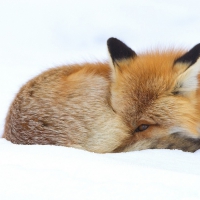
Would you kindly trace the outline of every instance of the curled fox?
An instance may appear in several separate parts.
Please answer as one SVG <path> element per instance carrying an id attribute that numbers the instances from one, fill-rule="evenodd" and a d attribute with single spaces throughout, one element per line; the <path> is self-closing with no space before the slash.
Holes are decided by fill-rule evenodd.
<path id="1" fill-rule="evenodd" d="M 63 66 L 51 69 L 32 79 L 21 88 L 10 107 L 6 120 L 3 137 L 12 142 L 18 144 L 46 144 L 59 145 L 78 148 L 99 153 L 128 151 L 139 150 L 150 148 L 158 148 L 179 149 L 192 152 L 200 148 L 200 89 L 199 85 L 200 59 L 200 43 L 187 52 L 180 50 L 151 51 L 137 55 L 134 51 L 121 41 L 115 38 L 110 38 L 107 42 L 110 59 L 110 63 L 88 63 L 77 65 Z"/>

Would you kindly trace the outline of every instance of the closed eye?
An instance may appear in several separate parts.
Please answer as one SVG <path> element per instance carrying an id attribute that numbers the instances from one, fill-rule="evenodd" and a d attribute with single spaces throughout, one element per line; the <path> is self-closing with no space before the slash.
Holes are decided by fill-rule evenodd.
<path id="1" fill-rule="evenodd" d="M 136 128 L 135 131 L 136 132 L 140 132 L 144 131 L 148 129 L 150 125 L 144 124 L 142 124 Z"/>
<path id="2" fill-rule="evenodd" d="M 177 91 L 173 91 L 172 94 L 175 95 L 175 96 L 180 94 L 180 92 L 176 90 Z"/>

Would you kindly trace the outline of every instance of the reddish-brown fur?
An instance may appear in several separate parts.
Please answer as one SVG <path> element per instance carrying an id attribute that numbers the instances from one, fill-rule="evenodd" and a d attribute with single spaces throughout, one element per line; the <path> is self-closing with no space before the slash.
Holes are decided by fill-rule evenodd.
<path id="1" fill-rule="evenodd" d="M 183 64 L 179 63 L 174 65 L 174 60 L 183 55 L 184 51 L 167 50 L 169 51 L 160 51 L 148 52 L 140 55 L 135 58 L 123 59 L 117 62 L 117 67 L 112 63 L 87 63 L 80 65 L 63 66 L 51 69 L 31 80 L 23 86 L 17 95 L 10 108 L 6 120 L 5 129 L 3 137 L 14 143 L 21 144 L 49 144 L 80 148 L 90 151 L 102 153 L 138 150 L 150 148 L 158 148 L 181 149 L 185 151 L 194 151 L 200 148 L 199 134 L 200 116 L 200 89 L 192 90 L 182 95 L 174 95 L 174 91 L 176 90 L 177 80 L 185 81 L 184 78 L 179 78 L 180 74 L 184 73 L 188 67 L 187 63 Z M 150 125 L 146 130 L 138 132 L 137 129 L 142 124 Z"/>

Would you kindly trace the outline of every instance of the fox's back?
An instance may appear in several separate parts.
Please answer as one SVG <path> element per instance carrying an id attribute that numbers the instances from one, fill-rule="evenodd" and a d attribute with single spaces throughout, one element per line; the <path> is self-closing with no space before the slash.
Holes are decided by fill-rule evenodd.
<path id="1" fill-rule="evenodd" d="M 10 108 L 5 127 L 4 136 L 5 137 L 15 143 L 30 144 L 51 144 L 67 146 L 71 146 L 97 152 L 111 151 L 118 146 L 120 141 L 112 142 L 113 132 L 119 135 L 124 127 L 119 118 L 113 111 L 110 106 L 109 96 L 110 94 L 110 69 L 108 64 L 99 63 L 93 64 L 85 63 L 87 64 L 80 65 L 64 66 L 48 70 L 30 81 L 25 85 L 21 89 Z M 109 142 L 104 142 L 100 144 L 99 140 L 106 140 Z M 109 143 L 114 143 L 114 144 L 109 147 Z"/>

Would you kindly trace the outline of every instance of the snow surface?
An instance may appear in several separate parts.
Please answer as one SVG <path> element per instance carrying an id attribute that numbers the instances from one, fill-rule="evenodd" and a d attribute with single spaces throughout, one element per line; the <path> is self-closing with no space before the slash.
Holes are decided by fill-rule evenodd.
<path id="1" fill-rule="evenodd" d="M 6 113 L 12 100 L 19 89 L 26 81 L 50 67 L 58 65 L 88 61 L 107 60 L 106 40 L 113 36 L 119 38 L 130 46 L 137 52 L 156 47 L 168 47 L 172 46 L 189 48 L 200 42 L 200 0 L 171 0 L 165 1 L 153 0 L 149 1 L 143 0 L 103 0 L 99 1 L 85 0 L 58 0 L 54 1 L 48 0 L 0 0 L 0 92 L 1 96 L 0 101 L 1 106 L 0 119 L 0 135 L 2 135 Z M 51 146 L 43 146 L 35 145 L 31 146 L 15 145 L 1 138 L 0 143 L 0 199 L 71 199 L 121 199 L 196 199 L 200 199 L 200 150 L 194 153 L 188 153 L 176 150 L 147 150 L 134 152 L 113 154 L 97 154 L 71 148 Z"/>

